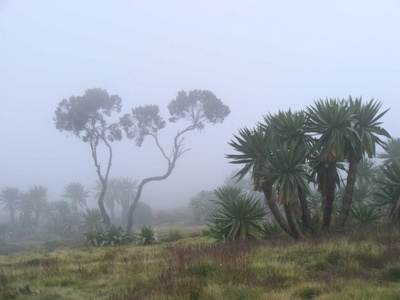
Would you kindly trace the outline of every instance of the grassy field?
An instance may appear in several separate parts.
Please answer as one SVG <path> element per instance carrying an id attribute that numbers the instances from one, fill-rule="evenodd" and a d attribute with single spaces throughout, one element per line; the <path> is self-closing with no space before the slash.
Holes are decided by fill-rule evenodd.
<path id="1" fill-rule="evenodd" d="M 202 228 L 192 228 L 180 233 L 186 237 L 174 242 L 163 242 L 157 245 L 141 246 L 134 244 L 117 248 L 105 247 L 98 248 L 80 245 L 57 247 L 50 247 L 46 244 L 33 250 L 0 255 L 0 296 L 4 299 L 185 299 L 400 299 L 400 234 L 393 230 L 377 230 L 316 238 L 296 243 L 283 237 L 244 243 L 218 244 L 205 237 L 194 237 Z"/>

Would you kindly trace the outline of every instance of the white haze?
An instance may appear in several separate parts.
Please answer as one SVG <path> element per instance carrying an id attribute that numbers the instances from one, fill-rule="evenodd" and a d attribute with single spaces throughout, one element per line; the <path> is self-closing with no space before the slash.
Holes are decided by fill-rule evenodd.
<path id="1" fill-rule="evenodd" d="M 48 186 L 52 200 L 59 199 L 66 184 L 79 181 L 92 191 L 97 178 L 88 146 L 74 137 L 57 131 L 53 121 L 54 111 L 61 99 L 84 94 L 85 89 L 100 87 L 123 98 L 123 113 L 138 105 L 158 104 L 165 119 L 169 117 L 167 106 L 180 90 L 209 89 L 231 108 L 231 114 L 223 124 L 207 126 L 203 131 L 186 134 L 186 144 L 191 150 L 183 155 L 171 176 L 166 181 L 149 183 L 145 188 L 142 200 L 154 207 L 165 208 L 186 205 L 189 198 L 202 190 L 211 190 L 219 186 L 235 167 L 223 157 L 232 151 L 228 143 L 242 126 L 251 127 L 266 114 L 288 109 L 303 109 L 317 98 L 361 96 L 366 100 L 373 98 L 382 100 L 384 109 L 390 108 L 382 125 L 394 136 L 400 136 L 398 123 L 400 86 L 400 2 L 396 1 L 145 1 L 39 1 L 1 0 L 0 8 L 0 187 L 13 186 L 25 190 L 34 184 Z M 163 174 L 167 165 L 150 138 L 138 149 L 131 140 L 115 143 L 111 177 L 128 176 L 139 180 L 145 177 Z M 159 135 L 167 150 L 171 149 L 173 134 L 186 123 L 169 124 Z"/>

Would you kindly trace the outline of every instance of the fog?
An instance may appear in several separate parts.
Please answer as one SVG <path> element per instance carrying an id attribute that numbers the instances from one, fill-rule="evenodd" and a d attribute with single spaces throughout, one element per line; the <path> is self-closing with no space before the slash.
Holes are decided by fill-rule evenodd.
<path id="1" fill-rule="evenodd" d="M 212 190 L 219 186 L 235 167 L 223 156 L 233 151 L 228 143 L 239 128 L 252 126 L 266 114 L 288 109 L 303 109 L 317 98 L 359 96 L 366 100 L 373 98 L 383 101 L 383 109 L 391 108 L 383 119 L 383 126 L 394 137 L 400 136 L 398 123 L 400 86 L 400 3 L 395 1 L 236 1 L 36 1 L 4 0 L 0 2 L 0 142 L 0 187 L 11 186 L 25 190 L 34 184 L 48 187 L 51 200 L 59 200 L 67 183 L 81 181 L 94 196 L 93 188 L 97 177 L 88 145 L 72 136 L 56 130 L 53 119 L 56 107 L 61 99 L 83 95 L 86 89 L 98 87 L 122 97 L 123 113 L 138 105 L 158 104 L 164 119 L 169 119 L 167 104 L 182 90 L 202 89 L 211 91 L 231 108 L 231 113 L 222 124 L 205 126 L 205 130 L 186 133 L 185 144 L 190 150 L 179 159 L 172 175 L 166 181 L 149 183 L 144 189 L 142 200 L 155 208 L 163 208 L 185 206 L 191 196 L 202 190 Z M 166 161 L 149 138 L 140 149 L 131 140 L 113 143 L 114 155 L 110 177 L 127 176 L 137 180 L 165 173 Z M 160 141 L 167 151 L 171 150 L 173 136 L 188 123 L 179 122 L 168 126 L 160 132 Z"/>

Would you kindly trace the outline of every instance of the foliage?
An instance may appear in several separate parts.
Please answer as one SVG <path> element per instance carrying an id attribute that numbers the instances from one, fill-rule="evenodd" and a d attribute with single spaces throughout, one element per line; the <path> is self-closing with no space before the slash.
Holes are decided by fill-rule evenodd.
<path id="1" fill-rule="evenodd" d="M 2 207 L 4 211 L 10 214 L 11 223 L 12 222 L 14 222 L 15 218 L 15 214 L 19 208 L 21 204 L 21 194 L 18 188 L 12 187 L 4 187 L 0 192 L 0 201 L 3 206 L 4 207 Z"/>
<path id="2" fill-rule="evenodd" d="M 84 96 L 72 96 L 68 99 L 63 99 L 59 104 L 55 112 L 54 120 L 57 129 L 61 131 L 68 131 L 74 133 L 78 138 L 82 138 L 83 142 L 90 142 L 94 139 L 96 140 L 104 138 L 112 140 L 121 138 L 121 132 L 116 128 L 114 124 L 107 125 L 107 121 L 106 117 L 110 116 L 112 112 L 120 112 L 122 99 L 117 95 L 110 96 L 107 92 L 108 91 L 96 88 L 86 90 Z"/>
<path id="3" fill-rule="evenodd" d="M 203 129 L 205 125 L 204 123 L 208 122 L 212 124 L 221 123 L 230 113 L 229 107 L 223 104 L 221 100 L 216 97 L 212 92 L 205 90 L 193 90 L 188 92 L 184 91 L 180 91 L 175 99 L 171 101 L 168 107 L 171 116 L 169 120 L 175 122 L 180 119 L 187 119 L 198 129 Z"/>
<path id="4" fill-rule="evenodd" d="M 129 139 L 135 139 L 136 145 L 140 147 L 142 144 L 146 136 L 152 135 L 153 136 L 157 136 L 159 130 L 163 129 L 165 127 L 166 123 L 159 114 L 159 107 L 156 105 L 148 105 L 144 106 L 140 106 L 132 109 L 132 114 L 126 114 L 120 119 L 120 123 L 126 134 Z"/>
<path id="5" fill-rule="evenodd" d="M 260 230 L 263 236 L 268 237 L 278 236 L 278 235 L 282 234 L 282 230 L 280 226 L 275 222 L 263 222 L 261 225 L 261 230 Z"/>
<path id="6" fill-rule="evenodd" d="M 383 213 L 382 213 L 376 209 L 376 207 L 369 205 L 371 204 L 363 203 L 358 203 L 360 204 L 353 205 L 351 209 L 351 213 L 356 222 L 356 224 L 360 225 L 364 225 L 373 223 L 379 220 L 383 217 Z"/>
<path id="7" fill-rule="evenodd" d="M 112 247 L 125 245 L 129 243 L 133 240 L 133 236 L 126 230 L 120 226 L 110 225 L 112 226 L 107 226 L 103 228 L 95 229 L 91 229 L 87 230 L 84 234 L 84 239 L 87 244 L 91 246 L 108 246 Z"/>
<path id="8" fill-rule="evenodd" d="M 80 216 L 80 220 L 81 226 L 82 227 L 89 230 L 99 230 L 103 227 L 104 223 L 102 219 L 102 216 L 99 209 L 93 208 L 95 209 L 88 209 L 87 207 L 86 212 L 81 212 Z"/>
<path id="9" fill-rule="evenodd" d="M 28 192 L 24 193 L 22 197 L 22 201 L 21 208 L 22 214 L 29 215 L 32 213 L 35 214 L 34 225 L 36 229 L 39 225 L 39 220 L 42 213 L 47 209 L 48 205 L 48 191 L 47 187 L 40 185 L 34 185 L 28 189 Z"/>
<path id="10" fill-rule="evenodd" d="M 79 221 L 80 217 L 78 213 L 74 209 L 70 203 L 64 200 L 54 202 L 50 203 L 49 208 L 49 212 L 47 228 L 52 232 L 56 233 L 60 236 L 66 237 L 70 236 L 78 231 L 79 227 Z"/>
<path id="11" fill-rule="evenodd" d="M 78 182 L 73 182 L 68 184 L 65 188 L 64 193 L 62 197 L 67 200 L 70 201 L 72 206 L 75 210 L 77 212 L 79 206 L 84 207 L 82 206 L 87 206 L 86 198 L 90 197 L 89 196 L 89 192 L 85 189 L 84 185 Z"/>
<path id="12" fill-rule="evenodd" d="M 88 245 L 93 246 L 100 246 L 101 236 L 100 233 L 102 232 L 95 229 L 88 229 L 84 234 L 84 240 Z"/>
<path id="13" fill-rule="evenodd" d="M 100 243 L 100 246 L 112 246 L 110 247 L 125 245 L 129 243 L 133 240 L 133 238 L 129 231 L 128 231 L 124 229 L 120 226 L 118 227 L 114 225 L 112 225 L 104 228 L 105 229 L 98 230 Z"/>
<path id="14" fill-rule="evenodd" d="M 64 99 L 60 101 L 56 110 L 54 120 L 56 128 L 61 131 L 71 132 L 78 138 L 90 145 L 91 153 L 98 177 L 102 185 L 102 191 L 98 200 L 99 208 L 105 224 L 109 225 L 110 221 L 109 217 L 104 207 L 104 195 L 106 190 L 108 178 L 112 162 L 112 149 L 110 142 L 118 141 L 122 139 L 122 134 L 118 123 L 109 123 L 108 119 L 113 112 L 120 113 L 122 99 L 117 95 L 109 95 L 107 91 L 97 88 L 86 90 L 84 96 L 71 96 L 68 100 Z M 98 157 L 98 147 L 102 142 L 108 150 L 108 157 L 105 171 L 102 171 Z"/>
<path id="15" fill-rule="evenodd" d="M 107 187 L 104 198 L 105 207 L 106 206 L 110 212 L 111 216 L 111 223 L 117 223 L 118 219 L 122 219 L 122 223 L 126 222 L 127 217 L 130 205 L 132 202 L 136 194 L 137 185 L 137 181 L 132 179 L 128 177 L 113 177 L 108 179 Z M 97 180 L 95 188 L 96 192 L 95 196 L 98 197 L 101 195 L 103 187 L 101 182 Z M 116 216 L 115 214 L 116 207 L 122 207 L 122 216 Z"/>
<path id="16" fill-rule="evenodd" d="M 378 155 L 378 158 L 384 159 L 384 163 L 389 163 L 395 160 L 396 160 L 400 159 L 400 138 L 390 138 L 383 144 L 383 148 L 385 152 Z"/>
<path id="17" fill-rule="evenodd" d="M 245 194 L 239 189 L 234 187 L 220 187 L 215 192 L 217 199 L 216 201 L 221 207 L 212 213 L 209 226 L 209 231 L 210 235 L 220 241 L 225 240 L 234 241 L 243 240 L 254 237 L 258 231 L 262 230 L 260 225 L 266 213 L 260 202 L 252 197 Z"/>
<path id="18" fill-rule="evenodd" d="M 154 230 L 151 226 L 142 226 L 140 230 L 141 231 L 138 231 L 136 235 L 137 243 L 141 245 L 150 245 L 156 243 L 158 243 L 158 238 Z"/>
<path id="19" fill-rule="evenodd" d="M 174 243 L 163 243 L 145 247 L 132 245 L 122 246 L 117 249 L 108 247 L 58 247 L 52 251 L 27 249 L 17 254 L 3 256 L 0 262 L 0 299 L 94 299 L 99 298 L 112 299 L 309 299 L 313 297 L 317 299 L 397 299 L 400 274 L 398 256 L 400 237 L 398 232 L 384 228 L 373 228 L 364 234 L 356 233 L 346 233 L 295 243 L 288 239 L 269 239 L 254 243 L 215 243 L 207 237 L 187 239 Z"/>
<path id="20" fill-rule="evenodd" d="M 378 204 L 383 207 L 386 208 L 388 216 L 396 223 L 400 222 L 400 160 L 394 160 L 388 163 L 384 163 L 380 168 L 383 175 L 383 178 L 378 181 L 378 188 L 375 194 L 378 198 Z"/>
<path id="21" fill-rule="evenodd" d="M 242 128 L 229 144 L 238 153 L 225 155 L 235 164 L 242 164 L 243 168 L 236 173 L 239 180 L 248 174 L 252 177 L 254 189 L 263 192 L 272 214 L 281 228 L 296 240 L 305 234 L 315 232 L 314 217 L 322 211 L 322 226 L 327 231 L 334 219 L 334 229 L 342 229 L 345 224 L 355 196 L 361 197 L 362 186 L 374 181 L 373 163 L 365 158 L 374 157 L 377 145 L 382 145 L 381 136 L 389 137 L 388 132 L 381 127 L 381 119 L 387 111 L 379 112 L 383 103 L 372 100 L 363 103 L 361 98 L 349 99 L 321 99 L 314 101 L 314 105 L 307 107 L 305 111 L 294 112 L 290 110 L 264 116 L 264 123 L 258 123 L 254 129 Z M 310 181 L 318 186 L 320 206 L 307 200 Z M 341 184 L 339 170 L 344 170 L 343 174 L 347 175 L 344 192 L 341 199 L 335 197 L 336 188 Z M 340 203 L 338 218 L 332 219 L 334 209 Z M 286 218 L 282 217 L 282 211 L 276 201 L 282 204 Z M 357 184 L 360 188 L 357 195 L 353 193 Z M 298 221 L 301 217 L 302 229 L 298 225 Z M 314 204 L 311 211 L 308 204 Z"/>
<path id="22" fill-rule="evenodd" d="M 161 145 L 158 136 L 159 131 L 165 127 L 165 122 L 159 114 L 159 108 L 155 105 L 140 106 L 132 109 L 131 113 L 124 115 L 120 120 L 120 124 L 129 139 L 135 140 L 136 145 L 140 147 L 147 136 L 153 139 L 162 156 L 167 161 L 167 168 L 165 172 L 160 175 L 146 178 L 139 183 L 136 195 L 129 208 L 127 229 L 131 231 L 134 221 L 133 215 L 141 196 L 144 186 L 148 183 L 154 181 L 159 181 L 167 179 L 174 169 L 177 161 L 182 154 L 188 151 L 183 142 L 185 133 L 198 129 L 199 130 L 203 129 L 206 123 L 214 124 L 223 122 L 230 112 L 229 107 L 223 104 L 222 101 L 209 91 L 194 90 L 187 93 L 184 91 L 179 92 L 176 99 L 172 100 L 168 106 L 169 111 L 171 116 L 168 121 L 175 122 L 181 119 L 189 120 L 190 124 L 186 128 L 178 131 L 173 140 L 172 152 L 168 154 Z"/>

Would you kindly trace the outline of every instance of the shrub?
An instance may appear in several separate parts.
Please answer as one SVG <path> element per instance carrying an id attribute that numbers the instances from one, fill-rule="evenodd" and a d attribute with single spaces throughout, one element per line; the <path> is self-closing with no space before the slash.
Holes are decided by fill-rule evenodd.
<path id="1" fill-rule="evenodd" d="M 278 236 L 282 233 L 282 229 L 281 228 L 277 223 L 273 222 L 265 222 L 261 224 L 261 232 L 263 236 L 268 237 Z"/>
<path id="2" fill-rule="evenodd" d="M 240 240 L 244 240 L 250 237 L 254 237 L 257 232 L 262 232 L 262 229 L 260 225 L 266 213 L 262 204 L 256 199 L 251 196 L 246 195 L 241 189 L 235 187 L 228 186 L 218 188 L 215 192 L 218 200 L 214 201 L 221 207 L 212 213 L 208 231 L 210 236 L 215 238 L 220 241 L 225 240 L 235 241 Z"/>
<path id="3" fill-rule="evenodd" d="M 100 238 L 101 242 L 100 245 L 103 246 L 116 246 L 125 245 L 132 241 L 132 237 L 130 233 L 126 230 L 121 227 L 122 226 L 116 227 L 115 225 L 111 225 L 100 231 Z"/>
<path id="4" fill-rule="evenodd" d="M 118 246 L 125 245 L 132 241 L 133 239 L 132 235 L 126 230 L 121 227 L 122 226 L 116 227 L 114 224 L 103 229 L 90 229 L 84 233 L 84 238 L 86 243 L 92 246 Z"/>
<path id="5" fill-rule="evenodd" d="M 137 243 L 143 245 L 148 245 L 153 244 L 158 242 L 158 238 L 154 230 L 151 226 L 142 226 L 140 230 L 137 234 Z"/>

